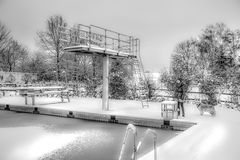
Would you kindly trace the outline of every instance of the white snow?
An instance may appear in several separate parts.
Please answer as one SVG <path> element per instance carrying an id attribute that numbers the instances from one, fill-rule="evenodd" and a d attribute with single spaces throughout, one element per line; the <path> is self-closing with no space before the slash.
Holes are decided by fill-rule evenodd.
<path id="1" fill-rule="evenodd" d="M 36 106 L 42 108 L 48 108 L 65 110 L 72 111 L 78 111 L 94 113 L 112 114 L 117 115 L 127 116 L 148 118 L 161 119 L 161 105 L 160 103 L 156 103 L 154 102 L 150 103 L 150 109 L 146 108 L 143 109 L 140 101 L 122 100 L 111 100 L 109 101 L 110 109 L 109 111 L 102 111 L 102 99 L 98 98 L 70 98 L 70 103 L 61 103 L 61 99 L 56 97 L 52 98 L 42 97 L 36 97 Z M 5 104 L 20 105 L 24 106 L 24 97 L 16 96 L 14 97 L 4 97 L 0 98 L 0 104 Z M 31 104 L 31 99 L 29 99 L 29 103 Z"/>
<path id="2" fill-rule="evenodd" d="M 117 56 L 118 55 L 125 56 L 129 56 L 130 54 L 130 53 L 125 52 L 112 49 L 109 48 L 105 48 L 94 45 L 88 46 L 90 45 L 75 45 L 77 46 L 66 47 L 65 50 L 72 51 L 80 50 L 80 51 L 84 50 L 88 50 L 90 49 L 95 51 L 99 53 L 104 53 L 102 54 L 106 53 L 108 54 Z"/>
<path id="3" fill-rule="evenodd" d="M 239 140 L 240 130 L 240 112 L 221 107 L 216 107 L 217 113 L 216 117 L 212 117 L 206 114 L 203 116 L 196 115 L 191 111 L 193 113 L 187 118 L 198 122 L 197 126 L 194 126 L 160 146 L 159 146 L 157 150 L 158 154 L 158 160 L 216 160 L 238 160 L 240 156 L 239 148 L 240 144 L 240 138 Z M 140 160 L 149 160 L 153 159 L 153 151 L 152 151 L 140 158 Z M 193 108 L 188 108 L 188 112 L 190 114 L 189 109 L 193 111 Z"/>
<path id="4" fill-rule="evenodd" d="M 202 117 L 194 104 L 185 104 L 186 117 L 179 117 L 181 119 L 198 123 L 194 126 L 158 147 L 158 160 L 211 160 L 215 159 L 220 160 L 238 160 L 240 156 L 239 148 L 240 144 L 240 112 L 235 110 L 227 109 L 226 107 L 218 106 L 216 108 L 216 116 L 213 117 L 206 113 Z M 155 102 L 151 102 L 148 108 L 141 108 L 141 102 L 137 101 L 123 100 L 110 100 L 110 111 L 102 111 L 101 99 L 89 98 L 71 98 L 71 103 L 60 103 L 60 98 L 55 98 L 37 97 L 36 102 L 38 107 L 49 108 L 63 109 L 75 111 L 82 111 L 96 113 L 100 113 L 122 115 L 136 117 L 144 117 L 157 119 L 161 119 L 161 103 Z M 2 97 L 0 100 L 0 104 L 13 104 L 24 105 L 24 97 Z M 139 159 L 144 160 L 153 160 L 153 150 Z"/>

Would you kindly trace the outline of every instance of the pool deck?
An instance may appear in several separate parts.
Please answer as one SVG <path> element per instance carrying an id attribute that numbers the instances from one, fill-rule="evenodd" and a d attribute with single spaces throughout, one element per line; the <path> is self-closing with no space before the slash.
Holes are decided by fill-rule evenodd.
<path id="1" fill-rule="evenodd" d="M 192 112 L 192 110 L 187 109 L 186 112 L 187 118 L 179 117 L 178 119 L 168 120 L 163 120 L 161 116 L 161 103 L 157 102 L 149 102 L 149 108 L 142 108 L 141 101 L 125 100 L 110 100 L 109 104 L 111 109 L 107 111 L 102 111 L 102 100 L 98 98 L 71 98 L 71 100 L 68 104 L 68 102 L 61 103 L 60 98 L 36 97 L 36 105 L 25 105 L 24 97 L 16 96 L 8 96 L 0 98 L 0 110 L 8 110 L 20 112 L 32 113 L 48 115 L 58 116 L 91 120 L 106 122 L 125 124 L 131 123 L 135 125 L 148 127 L 163 128 L 170 128 L 176 130 L 185 130 L 190 127 L 197 123 L 191 117 L 187 115 L 193 115 L 188 113 L 189 111 Z M 187 105 L 186 108 L 193 108 Z M 195 111 L 197 115 L 199 115 L 197 110 Z"/>

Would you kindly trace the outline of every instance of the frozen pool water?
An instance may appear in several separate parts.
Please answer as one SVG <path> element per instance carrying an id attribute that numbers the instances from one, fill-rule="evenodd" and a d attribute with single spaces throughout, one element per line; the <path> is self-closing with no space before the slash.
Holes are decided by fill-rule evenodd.
<path id="1" fill-rule="evenodd" d="M 0 111 L 0 159 L 7 160 L 17 160 L 22 159 L 26 160 L 45 159 L 90 160 L 113 160 L 118 158 L 126 128 L 126 125 L 104 123 L 75 119 L 38 115 L 19 113 L 4 111 Z M 158 134 L 158 145 L 160 145 L 178 134 L 179 132 L 167 130 L 155 129 Z M 147 136 L 146 142 L 140 151 L 140 155 L 150 151 L 153 147 L 151 138 Z M 131 145 L 132 141 L 130 136 L 124 156 L 127 160 L 131 156 L 132 150 Z M 138 131 L 138 138 L 142 136 L 144 132 L 147 128 L 137 127 Z"/>

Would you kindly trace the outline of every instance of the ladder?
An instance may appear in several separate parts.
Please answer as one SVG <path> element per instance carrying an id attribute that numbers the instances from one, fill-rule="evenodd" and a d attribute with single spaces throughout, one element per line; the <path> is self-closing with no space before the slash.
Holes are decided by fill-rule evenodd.
<path id="1" fill-rule="evenodd" d="M 125 147 L 127 140 L 128 136 L 130 132 L 131 131 L 134 137 L 133 142 L 134 140 L 133 145 L 133 152 L 132 159 L 135 160 L 137 159 L 136 155 L 137 156 L 136 150 L 137 152 L 136 144 L 137 134 L 137 130 L 135 126 L 131 124 L 128 124 L 124 138 L 121 149 L 119 157 L 119 160 L 122 160 L 123 155 L 125 148 Z"/>
<path id="2" fill-rule="evenodd" d="M 138 143 L 136 150 L 137 154 L 138 153 L 140 148 L 142 145 L 144 141 L 147 136 L 147 135 L 151 135 L 153 139 L 153 143 L 154 155 L 154 160 L 157 160 L 157 133 L 156 131 L 151 129 L 147 129 L 144 133 L 144 134 Z M 132 160 L 134 156 L 135 155 L 132 155 Z"/>
<path id="3" fill-rule="evenodd" d="M 145 131 L 143 136 L 138 143 L 138 145 L 136 141 L 137 141 L 137 128 L 132 124 L 128 124 L 125 135 L 123 141 L 120 153 L 119 158 L 118 160 L 122 160 L 126 144 L 128 136 L 130 132 L 131 131 L 134 137 L 133 138 L 133 153 L 131 157 L 131 160 L 137 160 L 137 155 L 141 146 L 143 143 L 147 135 L 152 135 L 153 139 L 154 156 L 154 160 L 157 160 L 157 135 L 156 131 L 152 130 L 153 129 L 148 129 Z"/>
<path id="4" fill-rule="evenodd" d="M 135 44 L 135 49 L 134 53 L 136 57 L 137 58 L 132 59 L 133 71 L 134 76 L 135 86 L 137 86 L 137 90 L 139 91 L 139 97 L 141 101 L 142 107 L 143 108 L 149 108 L 148 90 L 147 85 L 146 77 L 144 73 L 144 70 L 140 54 L 140 41 L 139 39 L 135 39 L 134 46 Z"/>

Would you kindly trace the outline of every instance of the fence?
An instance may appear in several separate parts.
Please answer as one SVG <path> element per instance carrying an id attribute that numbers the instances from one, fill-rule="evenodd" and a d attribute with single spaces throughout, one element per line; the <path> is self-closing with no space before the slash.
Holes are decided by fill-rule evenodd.
<path id="1" fill-rule="evenodd" d="M 221 103 L 221 102 L 226 103 L 236 103 L 236 101 L 239 105 L 240 101 L 240 95 L 236 95 L 229 93 L 220 93 L 216 92 L 217 101 Z M 206 99 L 206 97 L 205 93 L 201 92 L 190 91 L 189 93 L 188 91 L 186 98 L 187 96 L 186 100 L 189 101 L 200 101 L 202 99 Z M 170 91 L 166 89 L 158 89 L 156 92 L 157 95 L 164 98 L 169 99 L 171 99 L 175 97 L 171 96 L 171 91 Z"/>

